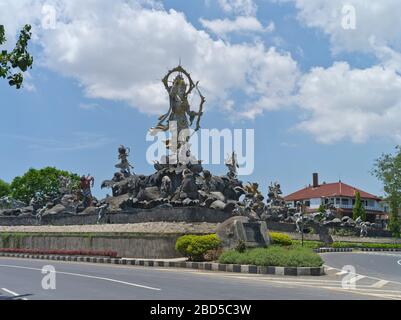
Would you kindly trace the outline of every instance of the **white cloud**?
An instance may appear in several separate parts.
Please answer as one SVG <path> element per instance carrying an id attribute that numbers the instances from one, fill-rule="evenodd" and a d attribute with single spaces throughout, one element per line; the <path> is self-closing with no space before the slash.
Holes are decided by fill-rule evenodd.
<path id="1" fill-rule="evenodd" d="M 334 52 L 345 51 L 356 51 L 371 52 L 375 50 L 372 47 L 370 39 L 374 37 L 385 44 L 398 50 L 401 49 L 401 21 L 400 17 L 401 7 L 401 1 L 397 0 L 383 0 L 377 1 L 353 0 L 270 0 L 274 2 L 293 2 L 298 10 L 298 19 L 309 27 L 319 28 L 330 37 L 332 47 Z M 343 9 L 344 5 L 350 5 L 355 8 L 356 24 L 356 30 L 344 29 L 342 24 L 344 16 Z"/>
<path id="2" fill-rule="evenodd" d="M 250 16 L 237 16 L 234 20 L 226 19 L 218 19 L 212 20 L 200 19 L 201 24 L 208 30 L 221 37 L 225 37 L 228 33 L 243 32 L 273 32 L 275 28 L 274 23 L 270 22 L 268 26 L 264 27 L 257 18 Z"/>
<path id="3" fill-rule="evenodd" d="M 253 0 L 218 0 L 219 4 L 224 11 L 231 14 L 247 16 L 256 15 L 257 10 L 257 6 Z"/>
<path id="4" fill-rule="evenodd" d="M 37 41 L 43 48 L 41 62 L 49 68 L 63 75 L 77 79 L 88 97 L 101 98 L 126 102 L 142 112 L 150 114 L 158 114 L 167 108 L 168 98 L 160 81 L 167 69 L 176 66 L 180 57 L 183 64 L 200 84 L 207 98 L 207 107 L 220 106 L 235 93 L 244 94 L 247 111 L 258 103 L 258 109 L 265 108 L 262 101 L 269 103 L 279 96 L 284 106 L 285 95 L 292 92 L 298 73 L 297 63 L 286 53 L 281 53 L 260 43 L 233 44 L 219 40 L 214 40 L 205 32 L 197 29 L 180 13 L 174 10 L 166 11 L 153 3 L 145 6 L 137 1 L 79 0 L 47 0 L 46 4 L 56 5 L 58 16 L 56 30 L 41 30 L 37 26 L 40 21 L 40 3 L 46 2 L 21 0 L 24 11 L 33 13 L 31 17 L 26 16 L 24 22 L 36 23 L 35 33 L 38 37 Z M 7 14 L 0 12 L 0 19 L 4 16 L 20 16 L 17 12 L 8 11 Z M 12 4 L 15 2 L 10 0 L 6 2 Z"/>
<path id="5" fill-rule="evenodd" d="M 374 137 L 380 137 L 391 138 L 401 143 L 401 76 L 394 70 L 380 65 L 365 69 L 352 69 L 346 62 L 339 62 L 328 68 L 313 68 L 308 74 L 304 75 L 300 83 L 300 89 L 298 99 L 299 105 L 306 111 L 307 119 L 301 122 L 298 128 L 314 135 L 320 143 L 333 143 L 345 140 L 349 140 L 355 143 L 363 143 Z"/>

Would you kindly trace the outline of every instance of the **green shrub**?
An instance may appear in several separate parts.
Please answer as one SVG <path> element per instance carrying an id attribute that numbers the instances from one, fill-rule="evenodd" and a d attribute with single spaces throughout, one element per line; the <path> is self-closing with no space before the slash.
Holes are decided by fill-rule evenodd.
<path id="1" fill-rule="evenodd" d="M 181 237 L 177 239 L 175 248 L 178 252 L 184 256 L 189 258 L 189 260 L 194 261 L 203 261 L 205 258 L 205 254 L 212 250 L 216 250 L 220 247 L 221 241 L 214 233 L 210 235 L 205 235 L 201 236 L 197 235 L 186 235 Z"/>
<path id="2" fill-rule="evenodd" d="M 373 248 L 392 249 L 401 249 L 401 244 L 381 243 L 365 243 L 345 242 L 334 242 L 332 245 L 333 248 Z"/>
<path id="3" fill-rule="evenodd" d="M 276 232 L 270 232 L 270 236 L 273 244 L 275 244 L 283 246 L 291 246 L 293 242 L 292 241 L 290 237 L 288 235 Z"/>
<path id="4" fill-rule="evenodd" d="M 313 249 L 317 249 L 325 246 L 323 242 L 319 241 L 311 240 L 304 240 L 304 242 L 303 247 Z M 302 247 L 302 241 L 300 240 L 292 240 L 293 244 L 292 246 L 295 247 Z"/>
<path id="5" fill-rule="evenodd" d="M 223 252 L 219 259 L 219 263 L 230 264 L 242 264 L 262 266 L 296 267 L 319 267 L 323 265 L 323 261 L 321 257 L 310 249 L 306 248 L 294 248 L 275 246 L 271 246 L 267 248 L 259 248 L 247 250 L 243 253 L 233 250 Z"/>
<path id="6" fill-rule="evenodd" d="M 10 191 L 10 185 L 2 180 L 0 178 L 0 197 L 1 197 L 9 195 Z"/>

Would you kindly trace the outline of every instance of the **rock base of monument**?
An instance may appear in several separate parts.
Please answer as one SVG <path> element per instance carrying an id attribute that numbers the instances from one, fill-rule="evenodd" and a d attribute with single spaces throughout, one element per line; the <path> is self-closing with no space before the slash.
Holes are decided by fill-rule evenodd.
<path id="1" fill-rule="evenodd" d="M 232 249 L 237 248 L 240 244 L 244 244 L 247 248 L 262 247 L 266 247 L 270 245 L 271 241 L 267 227 L 266 222 L 262 221 L 258 221 L 252 222 L 248 217 L 240 216 L 230 218 L 219 225 L 216 231 L 217 236 L 221 239 L 223 247 L 226 249 Z"/>
<path id="2" fill-rule="evenodd" d="M 208 208 L 196 207 L 182 207 L 178 208 L 165 208 L 143 209 L 133 209 L 107 214 L 101 221 L 102 224 L 128 224 L 150 222 L 204 222 L 217 223 L 222 222 L 231 217 L 231 213 Z M 41 225 L 52 225 L 56 226 L 69 225 L 92 225 L 98 223 L 98 215 L 95 213 L 90 213 L 86 214 L 61 214 L 44 216 L 41 221 Z M 37 219 L 33 216 L 26 217 L 0 217 L 0 226 L 33 226 L 38 225 Z"/>

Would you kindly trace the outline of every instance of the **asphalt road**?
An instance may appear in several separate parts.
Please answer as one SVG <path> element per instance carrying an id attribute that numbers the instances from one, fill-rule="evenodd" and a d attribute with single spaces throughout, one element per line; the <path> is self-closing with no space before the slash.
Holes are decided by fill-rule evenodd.
<path id="1" fill-rule="evenodd" d="M 65 262 L 4 258 L 0 258 L 0 299 L 53 300 L 76 300 L 119 299 L 140 300 L 144 299 L 153 300 L 177 299 L 182 300 L 208 300 L 287 299 L 291 300 L 320 299 L 348 300 L 353 299 L 401 299 L 401 286 L 388 288 L 367 288 L 363 286 L 354 291 L 344 290 L 341 286 L 341 280 L 337 274 L 320 277 L 295 277 L 252 275 L 181 269 L 157 268 Z M 43 265 L 51 265 L 55 267 L 56 273 L 56 290 L 46 290 L 42 288 L 42 280 L 44 276 L 41 272 Z"/>
<path id="2" fill-rule="evenodd" d="M 320 254 L 325 261 L 326 265 L 338 269 L 342 269 L 345 265 L 350 265 L 354 267 L 356 273 L 372 278 L 376 278 L 388 281 L 401 283 L 401 253 L 368 252 L 360 253 L 340 253 Z"/>

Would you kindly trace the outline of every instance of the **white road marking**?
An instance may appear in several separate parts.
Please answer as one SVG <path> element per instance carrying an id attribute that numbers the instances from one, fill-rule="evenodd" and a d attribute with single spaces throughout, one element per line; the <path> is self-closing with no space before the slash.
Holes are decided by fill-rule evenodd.
<path id="1" fill-rule="evenodd" d="M 401 265 L 401 261 L 400 259 L 397 263 L 400 265 Z"/>
<path id="2" fill-rule="evenodd" d="M 386 280 L 381 280 L 377 282 L 370 287 L 377 288 L 381 288 L 390 282 Z"/>
<path id="3" fill-rule="evenodd" d="M 107 281 L 126 285 L 136 287 L 152 290 L 157 291 L 162 291 L 160 290 L 162 289 L 153 287 L 132 283 L 118 280 L 109 278 L 93 276 L 82 274 L 65 272 L 57 271 L 54 273 L 59 274 L 61 274 L 74 276 L 93 279 Z M 18 266 L 10 265 L 0 265 L 0 267 L 12 268 L 29 270 L 42 271 L 42 269 L 27 267 Z"/>
<path id="4" fill-rule="evenodd" d="M 343 270 L 341 271 L 336 273 L 336 275 L 343 275 L 348 274 L 348 271 Z"/>
<path id="5" fill-rule="evenodd" d="M 351 278 L 348 282 L 353 284 L 354 283 L 366 277 L 367 276 L 359 275 L 354 276 L 356 277 Z"/>
<path id="6" fill-rule="evenodd" d="M 5 288 L 1 288 L 1 290 L 16 297 L 17 297 L 21 295 Z M 19 298 L 22 300 L 28 300 L 25 298 Z"/>

